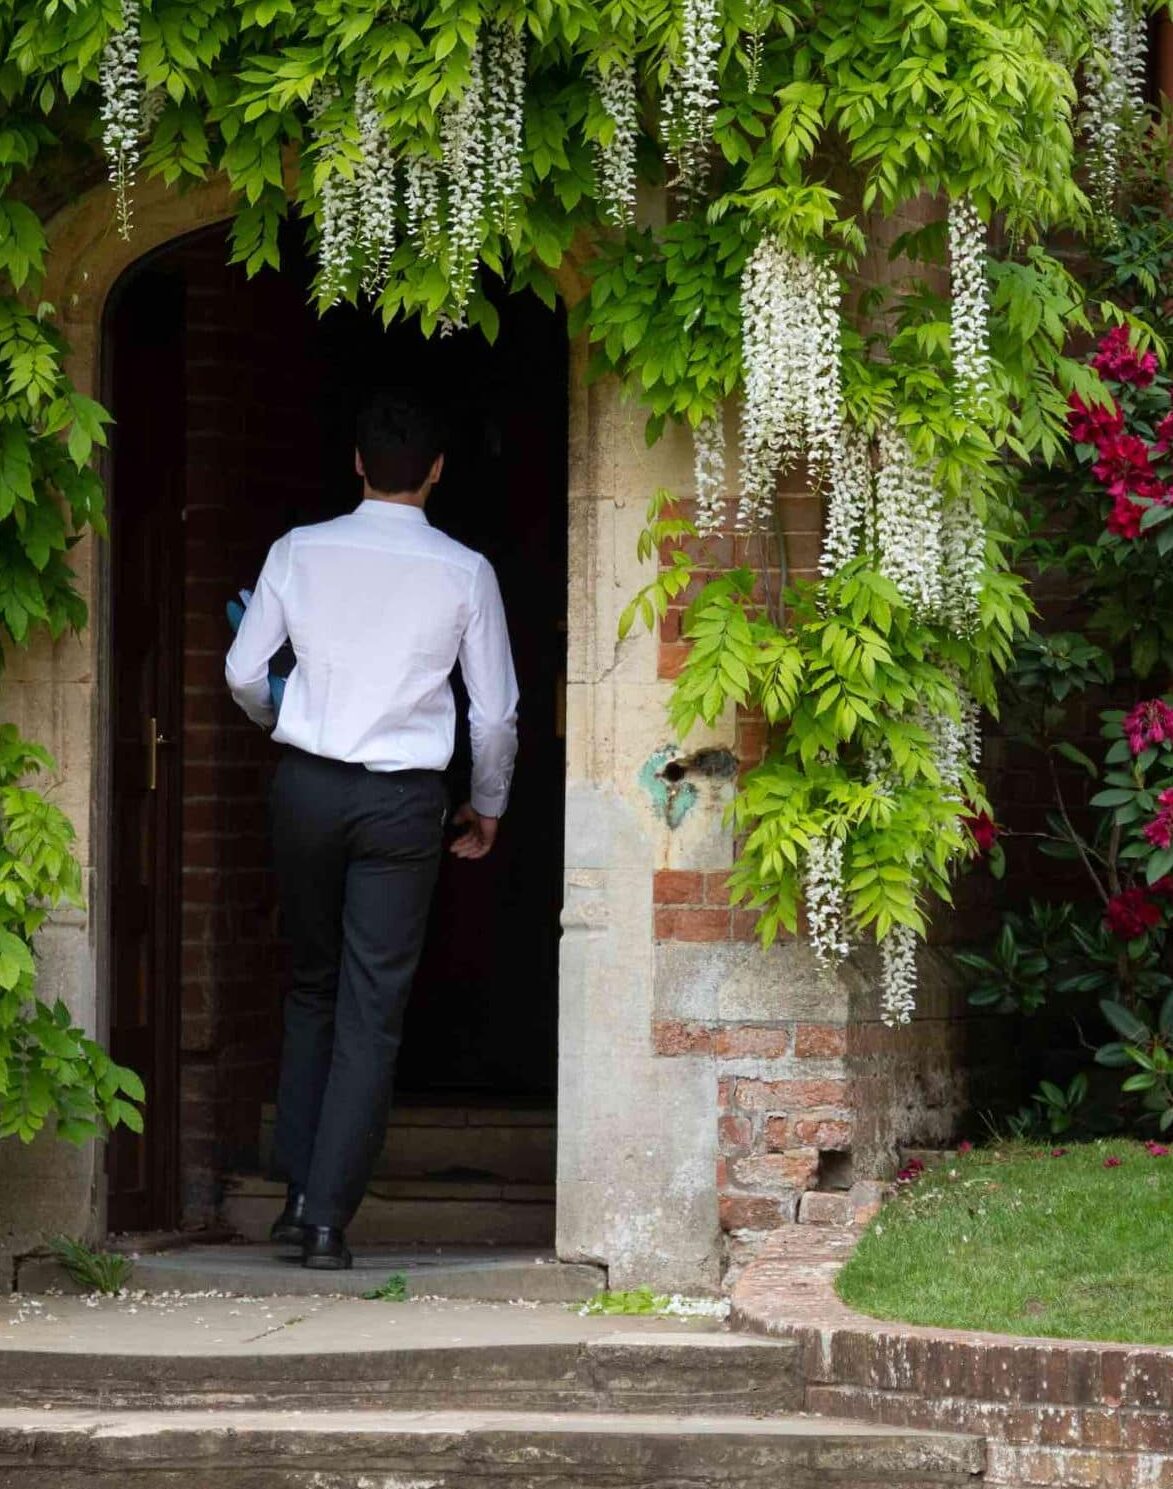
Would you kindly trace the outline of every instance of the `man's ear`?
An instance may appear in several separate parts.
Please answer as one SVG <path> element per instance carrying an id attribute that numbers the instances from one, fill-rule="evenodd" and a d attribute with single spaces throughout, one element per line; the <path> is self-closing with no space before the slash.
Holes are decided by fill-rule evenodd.
<path id="1" fill-rule="evenodd" d="M 434 461 L 429 474 L 429 483 L 433 485 L 437 484 L 441 478 L 445 461 L 445 457 L 442 452 Z"/>
<path id="2" fill-rule="evenodd" d="M 355 472 L 361 478 L 365 479 L 365 470 L 360 452 L 356 448 L 354 458 Z"/>

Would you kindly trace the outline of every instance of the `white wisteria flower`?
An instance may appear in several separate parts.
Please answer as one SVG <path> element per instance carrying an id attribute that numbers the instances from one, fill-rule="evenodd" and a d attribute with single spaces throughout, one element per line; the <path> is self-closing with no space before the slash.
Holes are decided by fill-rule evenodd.
<path id="1" fill-rule="evenodd" d="M 844 928 L 844 844 L 841 838 L 824 833 L 811 839 L 807 848 L 804 883 L 804 899 L 810 944 L 817 961 L 824 969 L 837 965 L 849 954 L 850 948 Z"/>
<path id="2" fill-rule="evenodd" d="M 317 162 L 315 174 L 319 182 L 319 296 L 324 305 L 333 306 L 342 299 L 348 288 L 357 250 L 359 223 L 359 194 L 354 176 L 336 164 L 342 145 L 343 129 L 335 108 L 340 92 L 334 85 L 321 85 L 315 91 L 310 103 L 311 129 Z"/>
<path id="3" fill-rule="evenodd" d="M 840 350 L 840 285 L 830 267 L 794 253 L 768 233 L 758 243 L 742 271 L 741 290 L 743 389 L 741 432 L 742 492 L 738 510 L 738 526 L 749 530 L 760 524 L 771 508 L 778 474 L 806 457 L 818 482 L 832 472 L 842 429 Z"/>
<path id="4" fill-rule="evenodd" d="M 862 432 L 845 424 L 840 430 L 827 481 L 827 511 L 819 571 L 825 576 L 832 575 L 857 556 L 868 537 L 869 521 L 875 494 L 870 442 Z"/>
<path id="5" fill-rule="evenodd" d="M 1130 128 L 1144 113 L 1148 35 L 1146 14 L 1140 0 L 1114 0 L 1106 27 L 1098 36 L 1087 68 L 1084 90 L 1084 120 L 1089 159 L 1088 174 L 1093 202 L 1103 215 L 1110 211 L 1118 188 L 1123 147 L 1129 136 Z"/>
<path id="6" fill-rule="evenodd" d="M 948 233 L 951 274 L 951 351 L 957 401 L 963 410 L 972 409 L 988 390 L 991 366 L 989 343 L 989 289 L 987 275 L 987 230 L 970 198 L 964 196 L 949 202 Z"/>
<path id="7" fill-rule="evenodd" d="M 614 126 L 609 140 L 596 143 L 596 172 L 601 202 L 607 216 L 619 227 L 633 223 L 637 184 L 636 151 L 639 129 L 637 73 L 634 61 L 597 72 L 596 83 L 599 100 Z"/>
<path id="8" fill-rule="evenodd" d="M 441 243 L 441 220 L 442 174 L 440 163 L 429 153 L 416 153 L 406 157 L 404 165 L 405 184 L 404 193 L 405 223 L 411 242 L 422 257 L 430 259 L 438 255 Z"/>
<path id="9" fill-rule="evenodd" d="M 523 32 L 507 25 L 492 25 L 487 28 L 485 43 L 485 119 L 487 154 L 486 166 L 489 213 L 494 226 L 502 232 L 509 232 L 521 192 L 525 87 L 526 83 L 526 44 Z"/>
<path id="10" fill-rule="evenodd" d="M 454 322 L 460 324 L 473 287 L 481 243 L 481 223 L 485 205 L 486 187 L 485 97 L 483 84 L 481 44 L 478 40 L 469 57 L 469 81 L 459 98 L 445 107 L 440 120 L 440 135 L 444 167 L 447 180 L 449 276 Z"/>
<path id="11" fill-rule="evenodd" d="M 891 1026 L 907 1024 L 915 1010 L 917 983 L 916 955 L 918 938 L 914 929 L 902 924 L 895 924 L 880 943 L 881 975 L 881 1017 L 884 1024 Z"/>
<path id="12" fill-rule="evenodd" d="M 957 634 L 966 635 L 975 631 L 979 618 L 982 579 L 986 561 L 986 535 L 984 525 L 969 497 L 963 494 L 945 501 L 942 516 L 942 617 Z"/>
<path id="13" fill-rule="evenodd" d="M 723 525 L 725 513 L 725 436 L 722 410 L 706 417 L 693 431 L 694 477 L 696 496 L 695 525 L 700 536 L 709 536 L 719 531 Z"/>
<path id="14" fill-rule="evenodd" d="M 669 80 L 663 102 L 663 123 L 668 156 L 677 166 L 677 183 L 688 195 L 700 193 L 706 182 L 714 116 L 718 100 L 723 15 L 721 0 L 683 0 L 680 54 Z"/>
<path id="15" fill-rule="evenodd" d="M 367 81 L 359 81 L 355 97 L 355 116 L 359 137 L 361 161 L 356 174 L 357 199 L 357 238 L 362 264 L 362 288 L 368 295 L 377 296 L 385 288 L 396 243 L 396 215 L 398 202 L 395 155 L 377 97 Z"/>
<path id="16" fill-rule="evenodd" d="M 930 619 L 940 612 L 943 597 L 942 500 L 932 468 L 916 460 L 903 433 L 891 423 L 883 424 L 879 433 L 879 461 L 875 482 L 875 518 L 878 565 L 881 573 L 893 582 L 907 603 L 920 614 Z"/>
<path id="17" fill-rule="evenodd" d="M 122 0 L 121 23 L 110 35 L 103 48 L 99 65 L 99 82 L 101 93 L 100 117 L 103 147 L 108 165 L 109 179 L 115 193 L 117 229 L 122 239 L 129 239 L 131 227 L 131 195 L 138 167 L 146 113 L 145 89 L 140 74 L 140 8 L 138 0 Z"/>

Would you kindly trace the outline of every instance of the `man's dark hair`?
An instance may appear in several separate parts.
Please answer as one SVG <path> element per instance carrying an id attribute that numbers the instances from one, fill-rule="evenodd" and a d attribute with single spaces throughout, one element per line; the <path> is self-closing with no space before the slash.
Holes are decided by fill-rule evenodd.
<path id="1" fill-rule="evenodd" d="M 423 485 L 436 458 L 443 451 L 440 424 L 429 411 L 390 391 L 380 391 L 369 397 L 358 414 L 356 442 L 368 483 L 374 490 L 385 493 L 415 491 Z"/>

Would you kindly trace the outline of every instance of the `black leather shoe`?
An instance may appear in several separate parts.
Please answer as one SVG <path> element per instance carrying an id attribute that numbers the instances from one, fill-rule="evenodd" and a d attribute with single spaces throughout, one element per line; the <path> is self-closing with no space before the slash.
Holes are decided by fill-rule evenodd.
<path id="1" fill-rule="evenodd" d="M 347 1247 L 343 1230 L 337 1227 L 308 1225 L 303 1228 L 303 1264 L 306 1268 L 321 1270 L 349 1270 L 352 1266 L 352 1255 Z"/>
<path id="2" fill-rule="evenodd" d="M 288 1187 L 285 1208 L 271 1227 L 270 1238 L 272 1242 L 282 1245 L 300 1246 L 303 1241 L 304 1226 L 305 1190 L 291 1183 Z"/>

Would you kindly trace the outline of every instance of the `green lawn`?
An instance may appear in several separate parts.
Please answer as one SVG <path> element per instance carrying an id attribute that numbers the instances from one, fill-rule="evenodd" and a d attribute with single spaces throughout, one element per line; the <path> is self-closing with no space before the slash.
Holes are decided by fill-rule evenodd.
<path id="1" fill-rule="evenodd" d="M 1013 1145 L 961 1155 L 953 1165 L 927 1173 L 886 1208 L 864 1235 L 836 1283 L 843 1301 L 872 1316 L 926 1325 L 1032 1335 L 1171 1345 L 1173 1336 L 1173 1155 L 1154 1157 L 1139 1142 L 1107 1141 L 1069 1146 L 1064 1156 L 1051 1157 L 1050 1150 Z M 1120 1158 L 1119 1166 L 1105 1167 L 1107 1157 Z"/>

